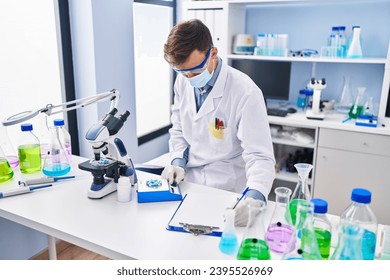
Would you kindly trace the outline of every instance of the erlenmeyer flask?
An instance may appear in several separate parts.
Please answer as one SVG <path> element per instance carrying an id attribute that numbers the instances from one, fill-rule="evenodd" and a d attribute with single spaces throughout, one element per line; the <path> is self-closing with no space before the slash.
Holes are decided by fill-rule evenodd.
<path id="1" fill-rule="evenodd" d="M 308 202 L 306 205 L 299 204 L 297 208 L 297 225 L 302 224 L 302 227 L 296 227 L 294 230 L 294 234 L 292 235 L 284 253 L 282 259 L 289 260 L 321 260 L 322 258 L 320 253 L 318 244 L 315 232 L 313 226 L 313 219 L 314 207 L 313 203 Z"/>
<path id="2" fill-rule="evenodd" d="M 257 201 L 260 203 L 257 205 L 248 205 L 249 216 L 248 221 L 246 228 L 237 256 L 237 260 L 270 260 L 270 251 L 268 245 L 264 239 L 265 232 L 264 228 L 263 219 L 263 214 L 265 207 L 265 203 L 262 201 Z"/>
<path id="3" fill-rule="evenodd" d="M 13 177 L 14 173 L 7 159 L 4 154 L 2 149 L 0 145 L 0 184 L 9 180 Z"/>
<path id="4" fill-rule="evenodd" d="M 291 193 L 291 189 L 284 187 L 279 187 L 274 190 L 276 197 L 275 202 L 276 202 L 274 210 L 266 234 L 265 240 L 266 240 L 271 251 L 278 253 L 283 253 L 288 243 L 293 232 L 293 228 L 291 222 L 289 207 L 289 201 Z"/>
<path id="5" fill-rule="evenodd" d="M 39 126 L 36 132 L 36 136 L 38 137 L 40 143 L 41 159 L 43 162 L 49 150 L 50 146 L 51 137 L 48 124 L 47 121 L 47 116 L 43 114 L 39 114 L 38 117 L 38 122 Z"/>
<path id="6" fill-rule="evenodd" d="M 357 90 L 358 90 L 358 94 L 356 98 L 355 102 L 351 108 L 350 107 L 349 116 L 350 118 L 355 119 L 364 113 L 365 94 L 366 88 L 364 87 L 358 87 Z"/>
<path id="7" fill-rule="evenodd" d="M 232 254 L 236 254 L 238 249 L 238 243 L 236 231 L 234 225 L 235 212 L 234 209 L 226 209 L 225 216 L 225 222 L 223 232 L 220 241 L 219 245 L 219 249 L 225 254 L 232 255 Z"/>
<path id="8" fill-rule="evenodd" d="M 292 195 L 289 206 L 292 224 L 293 225 L 298 228 L 302 227 L 302 224 L 298 225 L 296 222 L 297 206 L 302 204 L 307 206 L 311 199 L 311 195 L 308 186 L 308 178 L 309 174 L 313 167 L 311 164 L 303 163 L 299 163 L 294 165 L 298 172 L 298 182 Z M 300 221 L 302 222 L 305 220 L 303 219 Z"/>
<path id="9" fill-rule="evenodd" d="M 346 114 L 347 115 L 350 109 L 353 104 L 353 98 L 350 86 L 350 77 L 348 76 L 344 76 L 344 83 L 343 88 L 341 93 L 340 98 L 338 102 L 335 107 L 335 110 L 338 112 L 342 114 Z"/>
<path id="10" fill-rule="evenodd" d="M 329 259 L 332 260 L 363 260 L 362 249 L 362 243 L 364 230 L 357 225 L 347 221 L 339 223 L 339 232 L 338 243 L 335 250 Z"/>
<path id="11" fill-rule="evenodd" d="M 66 174 L 70 171 L 71 167 L 70 166 L 70 162 L 68 158 L 68 155 L 64 147 L 59 138 L 59 127 L 52 127 L 49 129 L 51 137 L 49 148 L 46 155 L 44 160 L 43 173 L 48 176 L 61 176 Z"/>
<path id="12" fill-rule="evenodd" d="M 3 154 L 9 163 L 11 167 L 11 168 L 16 169 L 19 165 L 19 161 L 17 152 L 9 138 L 6 127 L 4 127 L 1 123 L 0 125 L 0 146 L 1 146 L 3 150 Z"/>

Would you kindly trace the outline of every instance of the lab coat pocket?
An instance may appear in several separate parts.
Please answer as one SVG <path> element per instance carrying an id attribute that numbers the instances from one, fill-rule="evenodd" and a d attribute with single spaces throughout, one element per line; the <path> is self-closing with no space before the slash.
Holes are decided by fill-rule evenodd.
<path id="1" fill-rule="evenodd" d="M 215 128 L 214 124 L 210 124 L 209 133 L 209 140 L 210 146 L 214 151 L 219 152 L 228 153 L 232 148 L 232 140 L 231 129 L 227 127 L 225 128 L 221 128 L 221 127 L 217 129 Z"/>

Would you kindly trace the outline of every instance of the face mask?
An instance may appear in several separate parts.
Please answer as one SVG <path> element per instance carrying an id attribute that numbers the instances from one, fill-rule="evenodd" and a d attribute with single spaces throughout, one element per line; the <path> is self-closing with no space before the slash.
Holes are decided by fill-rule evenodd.
<path id="1" fill-rule="evenodd" d="M 208 69 L 207 68 L 201 73 L 193 77 L 189 78 L 188 79 L 192 87 L 193 86 L 195 88 L 201 88 L 203 87 L 209 82 L 213 75 L 214 71 L 214 70 L 210 73 Z"/>

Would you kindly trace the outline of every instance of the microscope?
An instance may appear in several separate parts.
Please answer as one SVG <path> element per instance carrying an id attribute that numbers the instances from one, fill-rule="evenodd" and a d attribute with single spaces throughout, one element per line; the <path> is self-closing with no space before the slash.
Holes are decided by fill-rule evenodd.
<path id="1" fill-rule="evenodd" d="M 321 90 L 322 90 L 326 88 L 326 82 L 324 77 L 320 80 L 316 80 L 315 78 L 311 78 L 310 82 L 308 85 L 309 88 L 313 89 L 313 93 L 312 108 L 306 110 L 306 119 L 323 120 L 325 116 L 325 115 L 322 111 L 320 99 L 321 99 Z"/>
<path id="2" fill-rule="evenodd" d="M 129 182 L 133 185 L 137 183 L 136 173 L 131 159 L 127 156 L 127 152 L 124 143 L 118 138 L 113 138 L 120 130 L 130 114 L 127 110 L 118 117 L 115 116 L 118 111 L 116 108 L 112 108 L 100 122 L 92 126 L 86 133 L 86 139 L 92 146 L 94 158 L 88 161 L 83 162 L 79 164 L 79 169 L 91 172 L 93 176 L 93 181 L 89 191 L 88 192 L 88 197 L 94 199 L 101 198 L 117 190 L 117 184 L 120 176 L 124 176 L 129 177 Z"/>

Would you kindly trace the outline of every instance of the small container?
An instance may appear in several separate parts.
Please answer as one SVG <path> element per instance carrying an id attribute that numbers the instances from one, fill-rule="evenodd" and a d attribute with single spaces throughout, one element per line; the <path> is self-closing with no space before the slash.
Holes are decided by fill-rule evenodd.
<path id="1" fill-rule="evenodd" d="M 330 222 L 326 215 L 327 213 L 328 205 L 327 201 L 322 199 L 316 198 L 311 200 L 314 205 L 314 215 L 313 217 L 314 229 L 316 236 L 321 256 L 325 260 L 329 258 L 331 245 L 331 241 L 332 227 Z"/>
<path id="2" fill-rule="evenodd" d="M 128 202 L 132 200 L 132 194 L 130 178 L 128 177 L 122 176 L 118 179 L 117 188 L 117 201 L 120 202 Z"/>
<path id="3" fill-rule="evenodd" d="M 305 110 L 306 106 L 306 97 L 305 90 L 300 90 L 299 93 L 297 101 L 297 107 L 303 109 L 301 110 Z"/>
<path id="4" fill-rule="evenodd" d="M 33 173 L 41 171 L 41 160 L 40 143 L 38 139 L 33 132 L 33 124 L 22 124 L 21 127 L 22 134 L 20 136 L 18 148 L 18 155 L 20 166 L 20 171 L 23 173 Z"/>

